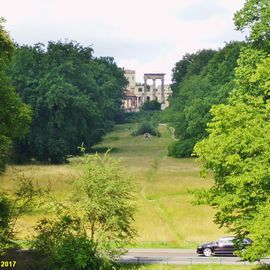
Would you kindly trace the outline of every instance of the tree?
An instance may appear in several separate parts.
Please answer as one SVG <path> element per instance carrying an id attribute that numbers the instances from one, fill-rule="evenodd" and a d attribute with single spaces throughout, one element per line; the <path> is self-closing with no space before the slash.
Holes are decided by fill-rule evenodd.
<path id="1" fill-rule="evenodd" d="M 269 11 L 270 7 L 270 4 L 268 0 L 247 0 L 244 5 L 244 7 L 235 14 L 234 18 L 234 22 L 237 30 L 241 30 L 242 31 L 246 29 L 250 30 L 248 40 L 253 43 L 258 47 L 266 48 L 270 46 L 270 25 L 269 27 L 270 15 Z"/>
<path id="2" fill-rule="evenodd" d="M 135 187 L 131 180 L 121 168 L 119 161 L 112 159 L 107 152 L 104 156 L 94 155 L 85 155 L 81 157 L 72 158 L 71 162 L 78 170 L 78 176 L 75 177 L 72 182 L 74 188 L 70 198 L 70 203 L 54 201 L 56 210 L 54 218 L 45 218 L 39 221 L 36 227 L 36 235 L 32 243 L 32 247 L 42 256 L 41 264 L 44 265 L 44 269 L 86 269 L 115 269 L 115 256 L 123 253 L 125 246 L 133 240 L 136 235 L 136 231 L 133 224 L 135 207 L 134 202 L 134 191 Z M 83 144 L 81 149 L 84 154 Z"/>
<path id="3" fill-rule="evenodd" d="M 222 226 L 232 227 L 233 230 L 240 231 L 245 221 L 250 219 L 256 212 L 258 206 L 267 200 L 268 195 L 265 189 L 269 188 L 268 175 L 269 171 L 267 154 L 270 150 L 268 145 L 270 138 L 268 130 L 269 126 L 266 122 L 269 114 L 269 105 L 265 108 L 262 98 L 247 96 L 248 103 L 235 102 L 232 104 L 214 106 L 211 111 L 214 117 L 208 128 L 209 134 L 208 138 L 199 143 L 195 147 L 195 152 L 205 164 L 205 169 L 209 169 L 213 170 L 215 177 L 215 186 L 205 193 L 205 198 L 209 204 L 217 208 L 217 212 L 215 221 Z"/>
<path id="4" fill-rule="evenodd" d="M 14 46 L 8 34 L 4 29 L 2 25 L 5 20 L 0 18 L 0 173 L 4 171 L 8 156 L 8 152 L 10 148 L 12 141 L 16 138 L 22 137 L 26 133 L 28 125 L 31 119 L 30 115 L 31 115 L 29 107 L 24 104 L 16 93 L 14 89 L 11 85 L 10 80 L 6 73 L 6 69 L 11 60 L 12 54 L 14 50 Z"/>
<path id="5" fill-rule="evenodd" d="M 84 47 L 75 42 L 49 42 L 47 48 L 42 44 L 37 44 L 33 46 L 18 46 L 11 66 L 9 70 L 13 83 L 23 100 L 33 108 L 33 121 L 28 136 L 22 140 L 18 140 L 15 146 L 15 151 L 18 159 L 34 158 L 40 161 L 59 163 L 65 162 L 68 155 L 78 155 L 78 147 L 83 142 L 87 150 L 101 139 L 103 135 L 113 127 L 116 118 L 119 114 L 126 81 L 123 71 L 114 62 L 113 58 L 108 57 L 102 58 L 94 58 L 92 47 Z"/>
<path id="6" fill-rule="evenodd" d="M 206 137 L 206 124 L 210 121 L 211 117 L 209 111 L 212 105 L 225 102 L 230 92 L 234 86 L 234 71 L 241 48 L 243 44 L 239 42 L 232 42 L 227 44 L 224 48 L 216 52 L 211 50 L 203 50 L 191 55 L 185 55 L 176 65 L 173 71 L 173 94 L 170 100 L 170 106 L 166 113 L 167 117 L 167 121 L 171 123 L 175 129 L 175 135 L 178 140 L 172 143 L 169 147 L 169 155 L 176 157 L 189 157 L 193 150 L 195 143 Z"/>
<path id="7" fill-rule="evenodd" d="M 269 253 L 270 243 L 269 217 L 270 193 L 269 161 L 270 151 L 269 119 L 270 111 L 270 102 L 269 95 L 270 77 L 269 66 L 270 62 L 268 37 L 270 28 L 269 21 L 265 23 L 265 19 L 270 13 L 270 6 L 268 1 L 259 1 L 247 0 L 243 9 L 238 12 L 235 17 L 236 26 L 240 29 L 246 26 L 251 28 L 249 43 L 241 52 L 236 71 L 235 87 L 226 104 L 217 105 L 212 107 L 211 112 L 214 118 L 208 125 L 209 136 L 195 145 L 195 152 L 204 163 L 204 173 L 209 170 L 213 171 L 215 183 L 209 190 L 202 190 L 197 192 L 198 203 L 207 203 L 216 209 L 215 222 L 221 226 L 225 226 L 235 233 L 238 238 L 249 237 L 254 240 L 253 244 L 240 254 L 244 257 L 252 261 L 259 259 Z"/>
<path id="8" fill-rule="evenodd" d="M 135 207 L 133 203 L 134 195 L 133 196 L 134 186 L 129 178 L 120 167 L 119 161 L 113 159 L 106 154 L 102 157 L 97 154 L 92 156 L 86 156 L 81 159 L 74 159 L 78 164 L 81 174 L 79 178 L 74 180 L 74 184 L 76 188 L 74 195 L 75 203 L 74 205 L 75 209 L 80 209 L 81 217 L 89 233 L 90 240 L 95 243 L 95 250 L 110 257 L 122 252 L 122 248 L 136 236 L 136 231 L 133 226 Z"/>

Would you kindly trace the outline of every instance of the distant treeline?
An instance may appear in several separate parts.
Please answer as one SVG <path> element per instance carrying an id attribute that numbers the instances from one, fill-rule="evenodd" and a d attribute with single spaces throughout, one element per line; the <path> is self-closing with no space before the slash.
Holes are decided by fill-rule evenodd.
<path id="1" fill-rule="evenodd" d="M 63 163 L 68 155 L 75 155 L 79 153 L 79 146 L 83 145 L 87 149 L 99 141 L 104 134 L 110 130 L 121 113 L 121 107 L 124 90 L 127 83 L 122 69 L 117 66 L 112 58 L 108 57 L 94 58 L 92 47 L 85 47 L 73 41 L 63 42 L 49 42 L 47 46 L 40 44 L 32 46 L 17 46 L 7 72 L 15 89 L 24 103 L 28 104 L 32 110 L 32 120 L 29 131 L 23 138 L 17 139 L 14 145 L 13 156 L 18 162 L 33 158 L 39 161 L 58 163 Z"/>
<path id="2" fill-rule="evenodd" d="M 224 48 L 217 51 L 213 50 L 201 50 L 193 54 L 186 54 L 175 66 L 173 70 L 172 96 L 170 98 L 170 106 L 165 113 L 165 118 L 175 129 L 175 135 L 178 140 L 172 143 L 169 147 L 169 155 L 176 157 L 188 157 L 192 154 L 195 143 L 207 136 L 206 127 L 211 118 L 210 109 L 215 104 L 226 103 L 227 98 L 234 87 L 234 70 L 237 64 L 241 48 L 246 45 L 242 42 L 229 42 Z"/>

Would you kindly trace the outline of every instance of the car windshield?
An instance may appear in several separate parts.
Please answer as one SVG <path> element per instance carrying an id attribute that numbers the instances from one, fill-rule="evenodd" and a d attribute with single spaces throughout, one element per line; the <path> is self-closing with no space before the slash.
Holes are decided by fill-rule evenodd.
<path id="1" fill-rule="evenodd" d="M 218 243 L 225 244 L 234 244 L 234 240 L 237 240 L 233 237 L 222 237 L 224 238 L 219 238 L 221 239 L 217 240 Z M 243 244 L 251 244 L 252 242 L 252 240 L 248 238 L 244 238 L 242 241 Z"/>
<path id="2" fill-rule="evenodd" d="M 220 243 L 229 244 L 233 244 L 233 242 L 234 238 L 221 238 L 216 242 Z"/>

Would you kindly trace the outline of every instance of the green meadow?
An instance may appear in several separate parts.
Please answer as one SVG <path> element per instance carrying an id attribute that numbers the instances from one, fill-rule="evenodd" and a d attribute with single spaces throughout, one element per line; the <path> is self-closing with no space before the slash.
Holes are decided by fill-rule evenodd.
<path id="1" fill-rule="evenodd" d="M 113 131 L 105 136 L 102 142 L 94 147 L 94 152 L 104 153 L 110 148 L 110 156 L 122 160 L 123 170 L 137 183 L 136 196 L 136 202 L 138 209 L 135 218 L 135 225 L 138 231 L 136 247 L 165 247 L 192 248 L 198 243 L 210 240 L 214 240 L 227 233 L 218 228 L 212 221 L 214 213 L 212 209 L 206 206 L 195 206 L 191 204 L 193 197 L 188 191 L 195 188 L 212 186 L 211 176 L 202 180 L 199 175 L 200 165 L 195 159 L 175 159 L 167 156 L 167 146 L 173 140 L 171 132 L 164 124 L 159 126 L 161 137 L 152 137 L 147 139 L 142 136 L 134 137 L 130 135 L 136 124 L 117 125 Z M 9 166 L 5 174 L 0 178 L 1 188 L 8 192 L 15 189 L 18 177 L 30 177 L 42 187 L 50 187 L 52 196 L 60 200 L 68 200 L 72 187 L 68 181 L 76 176 L 76 170 L 70 165 L 65 165 L 23 165 Z M 39 219 L 49 214 L 44 206 L 19 218 L 17 229 L 22 239 L 33 231 L 33 227 Z"/>

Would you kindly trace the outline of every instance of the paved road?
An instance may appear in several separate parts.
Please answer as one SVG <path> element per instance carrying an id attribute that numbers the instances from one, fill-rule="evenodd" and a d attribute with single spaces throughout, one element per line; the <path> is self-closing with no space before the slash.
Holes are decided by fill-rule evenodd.
<path id="1" fill-rule="evenodd" d="M 120 261 L 124 263 L 143 263 L 166 264 L 180 264 L 184 265 L 197 264 L 227 264 L 244 265 L 249 263 L 241 260 L 241 258 L 234 256 L 235 257 L 229 256 L 216 256 L 210 257 L 198 256 L 194 250 L 176 249 L 129 249 L 128 253 L 120 258 Z M 266 263 L 270 263 L 270 259 L 265 259 L 260 262 Z"/>

